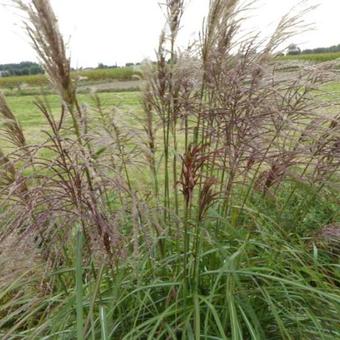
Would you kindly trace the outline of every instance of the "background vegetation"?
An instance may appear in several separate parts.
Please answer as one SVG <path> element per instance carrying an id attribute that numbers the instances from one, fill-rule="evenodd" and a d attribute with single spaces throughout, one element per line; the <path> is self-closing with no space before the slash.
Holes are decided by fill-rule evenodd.
<path id="1" fill-rule="evenodd" d="M 115 68 L 95 69 L 76 71 L 71 72 L 71 76 L 73 80 L 81 79 L 83 81 L 123 81 L 135 79 L 138 77 L 138 70 L 133 67 L 125 67 L 121 68 Z M 0 77 L 0 88 L 6 89 L 4 88 L 31 87 L 40 87 L 47 86 L 49 83 L 48 76 L 41 74 L 38 75 L 16 76 Z"/>
<path id="2" fill-rule="evenodd" d="M 340 44 L 336 45 L 335 45 L 328 47 L 322 47 L 311 49 L 306 49 L 301 52 L 304 54 L 309 54 L 326 53 L 331 53 L 340 52 Z"/>
<path id="3" fill-rule="evenodd" d="M 312 53 L 304 54 L 304 53 L 296 55 L 291 55 L 281 56 L 277 58 L 283 61 L 288 60 L 296 60 L 314 62 L 324 62 L 338 60 L 340 57 L 340 52 L 329 52 L 325 53 Z"/>
<path id="4" fill-rule="evenodd" d="M 0 73 L 2 73 L 2 76 L 13 76 L 32 75 L 39 74 L 43 73 L 43 70 L 39 64 L 31 62 L 22 62 L 18 64 L 4 64 L 0 65 Z"/>

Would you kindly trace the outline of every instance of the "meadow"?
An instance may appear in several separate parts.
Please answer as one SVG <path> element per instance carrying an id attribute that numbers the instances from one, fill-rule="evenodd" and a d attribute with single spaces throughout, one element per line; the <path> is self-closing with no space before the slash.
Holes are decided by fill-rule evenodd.
<path id="1" fill-rule="evenodd" d="M 20 123 L 29 144 L 34 144 L 41 143 L 45 137 L 41 132 L 48 129 L 48 123 L 42 115 L 40 110 L 35 104 L 36 96 L 24 95 L 26 96 L 9 96 L 7 101 L 12 110 L 16 113 L 16 117 Z M 109 92 L 98 93 L 97 95 L 105 109 L 111 110 L 117 108 L 127 112 L 127 113 L 132 110 L 135 112 L 141 111 L 141 100 L 140 92 L 129 92 L 117 92 L 113 93 Z M 60 110 L 61 102 L 59 95 L 45 95 L 44 98 L 48 104 L 51 110 L 56 116 Z M 79 99 L 83 105 L 89 107 L 93 106 L 95 102 L 91 94 L 80 94 Z M 95 116 L 93 118 L 98 115 L 91 113 Z"/>
<path id="2" fill-rule="evenodd" d="M 9 105 L 15 114 L 28 140 L 29 144 L 36 144 L 42 142 L 44 137 L 41 133 L 44 129 L 48 128 L 48 123 L 41 114 L 39 108 L 35 105 L 36 95 L 9 95 L 7 101 Z M 138 116 L 143 110 L 143 92 L 137 91 L 107 92 L 103 91 L 96 94 L 100 100 L 103 107 L 107 110 L 111 110 L 118 109 L 128 116 L 132 113 Z M 321 93 L 320 96 L 321 100 L 328 100 L 336 103 L 336 99 L 340 96 L 340 83 L 336 81 L 323 85 L 320 89 Z M 58 95 L 48 94 L 43 96 L 51 109 L 57 116 L 62 101 Z M 96 103 L 94 96 L 89 93 L 80 93 L 78 96 L 80 102 L 91 110 Z M 92 119 L 98 118 L 98 113 L 92 112 Z M 36 87 L 35 91 L 41 94 L 41 89 Z M 130 118 L 133 120 L 133 114 Z"/>
<path id="3" fill-rule="evenodd" d="M 71 74 L 72 79 L 76 80 L 80 78 L 82 82 L 86 81 L 87 83 L 92 82 L 101 81 L 99 82 L 108 81 L 123 81 L 132 80 L 136 78 L 138 71 L 133 67 L 120 67 L 122 68 L 117 68 L 95 69 L 72 71 Z M 48 76 L 39 74 L 40 75 L 20 76 L 0 77 L 0 88 L 7 89 L 15 89 L 25 87 L 45 87 L 49 85 Z"/>
<path id="4" fill-rule="evenodd" d="M 340 339 L 339 195 L 340 165 L 338 100 L 340 89 L 335 66 L 320 62 L 307 66 L 302 62 L 289 74 L 276 73 L 278 60 L 272 57 L 279 43 L 283 43 L 300 23 L 300 15 L 284 17 L 266 46 L 260 51 L 252 36 L 240 42 L 238 15 L 245 13 L 237 1 L 212 0 L 203 30 L 194 48 L 179 52 L 177 43 L 184 7 L 183 0 L 166 1 L 167 27 L 160 37 L 156 64 L 144 65 L 138 72 L 143 81 L 140 91 L 83 93 L 75 80 L 52 7 L 48 0 L 33 0 L 30 6 L 17 0 L 33 43 L 48 77 L 50 92 L 41 92 L 40 85 L 34 88 L 34 95 L 0 95 L 0 269 L 0 339 L 165 339 L 233 339 Z"/>
<path id="5" fill-rule="evenodd" d="M 278 57 L 279 60 L 286 61 L 293 60 L 310 62 L 314 62 L 318 63 L 322 62 L 333 61 L 338 60 L 340 57 L 340 52 L 331 52 L 329 53 L 324 53 L 306 54 L 290 55 L 282 56 Z"/>

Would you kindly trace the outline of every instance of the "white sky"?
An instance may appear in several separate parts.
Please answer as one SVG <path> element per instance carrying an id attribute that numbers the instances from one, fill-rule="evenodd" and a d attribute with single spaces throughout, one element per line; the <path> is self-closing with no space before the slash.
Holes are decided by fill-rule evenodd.
<path id="1" fill-rule="evenodd" d="M 50 0 L 58 16 L 61 28 L 66 40 L 70 42 L 73 66 L 95 66 L 100 62 L 111 65 L 117 63 L 122 66 L 127 62 L 138 62 L 148 57 L 153 58 L 160 31 L 164 24 L 164 17 L 159 6 L 160 0 Z M 339 24 L 340 0 L 309 0 L 314 4 L 319 2 L 320 6 L 305 19 L 315 24 L 315 30 L 298 36 L 292 40 L 303 48 L 328 46 L 340 43 Z M 36 60 L 34 54 L 22 29 L 20 16 L 13 8 L 2 6 L 3 2 L 10 3 L 10 0 L 0 0 L 0 63 L 19 62 L 25 60 Z M 252 14 L 252 19 L 248 26 L 260 31 L 266 36 L 272 31 L 273 25 L 279 18 L 301 0 L 259 0 L 257 7 Z M 181 42 L 186 42 L 195 38 L 195 34 L 201 27 L 202 20 L 207 11 L 209 0 L 187 0 L 187 9 L 183 22 Z"/>

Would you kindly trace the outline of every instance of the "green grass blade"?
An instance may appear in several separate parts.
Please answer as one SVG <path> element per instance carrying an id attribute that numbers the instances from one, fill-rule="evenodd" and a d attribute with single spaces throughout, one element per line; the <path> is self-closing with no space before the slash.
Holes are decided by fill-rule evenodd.
<path id="1" fill-rule="evenodd" d="M 109 335 L 107 324 L 107 318 L 105 306 L 101 305 L 99 308 L 100 312 L 100 316 L 101 332 L 101 339 L 104 340 L 108 340 L 109 338 L 108 333 Z"/>
<path id="2" fill-rule="evenodd" d="M 76 238 L 75 261 L 76 283 L 76 317 L 77 335 L 77 339 L 80 340 L 84 339 L 83 318 L 83 277 L 82 279 L 83 272 L 82 257 L 83 237 L 80 225 L 77 230 Z"/>

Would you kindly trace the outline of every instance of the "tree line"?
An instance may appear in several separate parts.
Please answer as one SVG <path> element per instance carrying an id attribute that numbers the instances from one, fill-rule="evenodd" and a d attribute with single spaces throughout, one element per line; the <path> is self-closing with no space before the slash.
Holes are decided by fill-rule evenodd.
<path id="1" fill-rule="evenodd" d="M 340 52 L 340 44 L 336 45 L 335 45 L 328 47 L 320 47 L 312 49 L 306 49 L 302 51 L 302 54 L 312 54 L 325 53 L 329 53 Z"/>
<path id="2" fill-rule="evenodd" d="M 0 64 L 0 76 L 14 76 L 33 75 L 45 73 L 44 72 L 42 68 L 39 64 L 33 62 L 23 61 L 25 62 L 16 63 L 4 64 Z"/>

